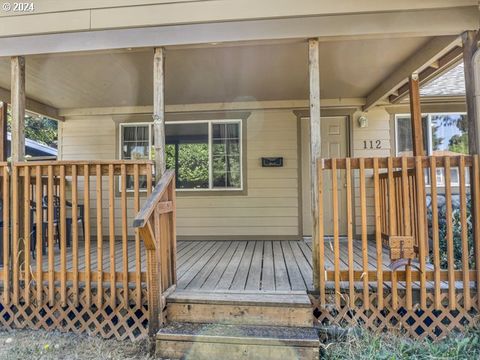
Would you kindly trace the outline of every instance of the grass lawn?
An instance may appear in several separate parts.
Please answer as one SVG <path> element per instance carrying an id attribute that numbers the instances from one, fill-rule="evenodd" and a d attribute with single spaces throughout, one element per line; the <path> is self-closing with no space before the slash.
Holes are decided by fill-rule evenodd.
<path id="1" fill-rule="evenodd" d="M 359 329 L 346 335 L 342 339 L 335 341 L 324 340 L 325 343 L 322 350 L 323 354 L 322 358 L 327 359 L 343 359 L 360 360 L 366 359 L 370 360 L 377 359 L 393 360 L 402 359 L 480 359 L 480 328 L 469 330 L 463 334 L 455 333 L 444 339 L 434 342 L 425 340 L 421 341 L 417 340 L 412 340 L 401 335 L 392 333 L 374 334 L 370 332 Z"/>
<path id="2" fill-rule="evenodd" d="M 395 360 L 400 359 L 480 359 L 480 329 L 470 330 L 464 334 L 454 334 L 445 339 L 436 342 L 411 340 L 399 335 L 389 334 L 374 334 L 357 328 L 341 339 L 333 340 L 323 339 L 325 343 L 321 350 L 323 359 L 342 359 L 357 360 L 366 359 L 370 360 L 379 359 Z M 101 359 L 150 359 L 148 352 L 149 344 L 147 340 L 133 342 L 127 341 L 105 340 L 95 337 L 54 332 L 22 330 L 14 331 L 0 331 L 0 359 Z"/>

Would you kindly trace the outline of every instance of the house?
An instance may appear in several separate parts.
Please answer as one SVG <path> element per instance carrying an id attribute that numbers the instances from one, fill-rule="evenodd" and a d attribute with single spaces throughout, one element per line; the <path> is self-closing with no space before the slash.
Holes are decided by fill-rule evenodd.
<path id="1" fill-rule="evenodd" d="M 34 140 L 26 138 L 25 141 L 25 157 L 30 159 L 41 160 L 55 160 L 57 157 L 57 149 Z M 11 133 L 7 131 L 7 157 L 11 156 L 10 155 L 11 139 Z"/>
<path id="2" fill-rule="evenodd" d="M 158 336 L 157 353 L 164 356 L 219 356 L 223 351 L 257 353 L 263 358 L 314 357 L 319 345 L 312 324 L 364 324 L 371 329 L 402 327 L 413 337 L 439 337 L 473 323 L 478 307 L 480 223 L 473 218 L 480 212 L 477 105 L 479 8 L 476 0 L 379 2 L 287 1 L 124 1 L 120 2 L 39 2 L 21 13 L 3 12 L 0 17 L 0 99 L 12 107 L 12 166 L 2 165 L 3 190 L 3 204 L 21 204 L 4 213 L 4 220 L 12 219 L 12 229 L 5 228 L 3 282 L 4 326 L 89 331 L 106 337 L 135 338 L 149 332 Z M 26 110 L 59 120 L 58 161 L 24 163 L 22 119 Z M 456 89 L 464 71 L 464 92 Z M 205 324 L 216 324 L 211 334 Z"/>

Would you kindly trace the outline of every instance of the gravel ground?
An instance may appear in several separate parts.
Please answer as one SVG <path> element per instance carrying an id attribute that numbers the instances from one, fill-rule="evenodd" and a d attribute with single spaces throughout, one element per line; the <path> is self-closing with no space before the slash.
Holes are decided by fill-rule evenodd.
<path id="1" fill-rule="evenodd" d="M 93 337 L 68 333 L 22 330 L 16 330 L 14 331 L 0 331 L 0 359 L 30 359 L 97 359 L 101 360 L 132 359 L 153 359 L 149 355 L 149 345 L 148 340 L 143 340 L 134 342 L 128 341 L 104 340 L 98 337 Z"/>

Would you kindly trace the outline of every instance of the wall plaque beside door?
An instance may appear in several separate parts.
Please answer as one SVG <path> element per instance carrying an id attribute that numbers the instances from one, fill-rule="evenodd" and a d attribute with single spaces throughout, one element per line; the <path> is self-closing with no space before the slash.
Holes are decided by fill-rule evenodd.
<path id="1" fill-rule="evenodd" d="M 262 157 L 261 159 L 262 163 L 262 167 L 283 167 L 283 157 Z"/>

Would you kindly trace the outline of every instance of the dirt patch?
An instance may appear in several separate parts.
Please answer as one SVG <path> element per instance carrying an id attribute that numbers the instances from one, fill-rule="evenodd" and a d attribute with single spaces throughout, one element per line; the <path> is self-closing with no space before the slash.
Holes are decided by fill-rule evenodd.
<path id="1" fill-rule="evenodd" d="M 52 331 L 49 332 L 45 331 L 16 330 L 14 331 L 0 331 L 0 359 L 76 359 L 99 359 L 103 360 L 130 359 L 153 359 L 149 355 L 149 342 L 147 339 L 133 342 L 129 341 L 105 340 L 98 337 L 68 333 L 63 333 Z"/>

